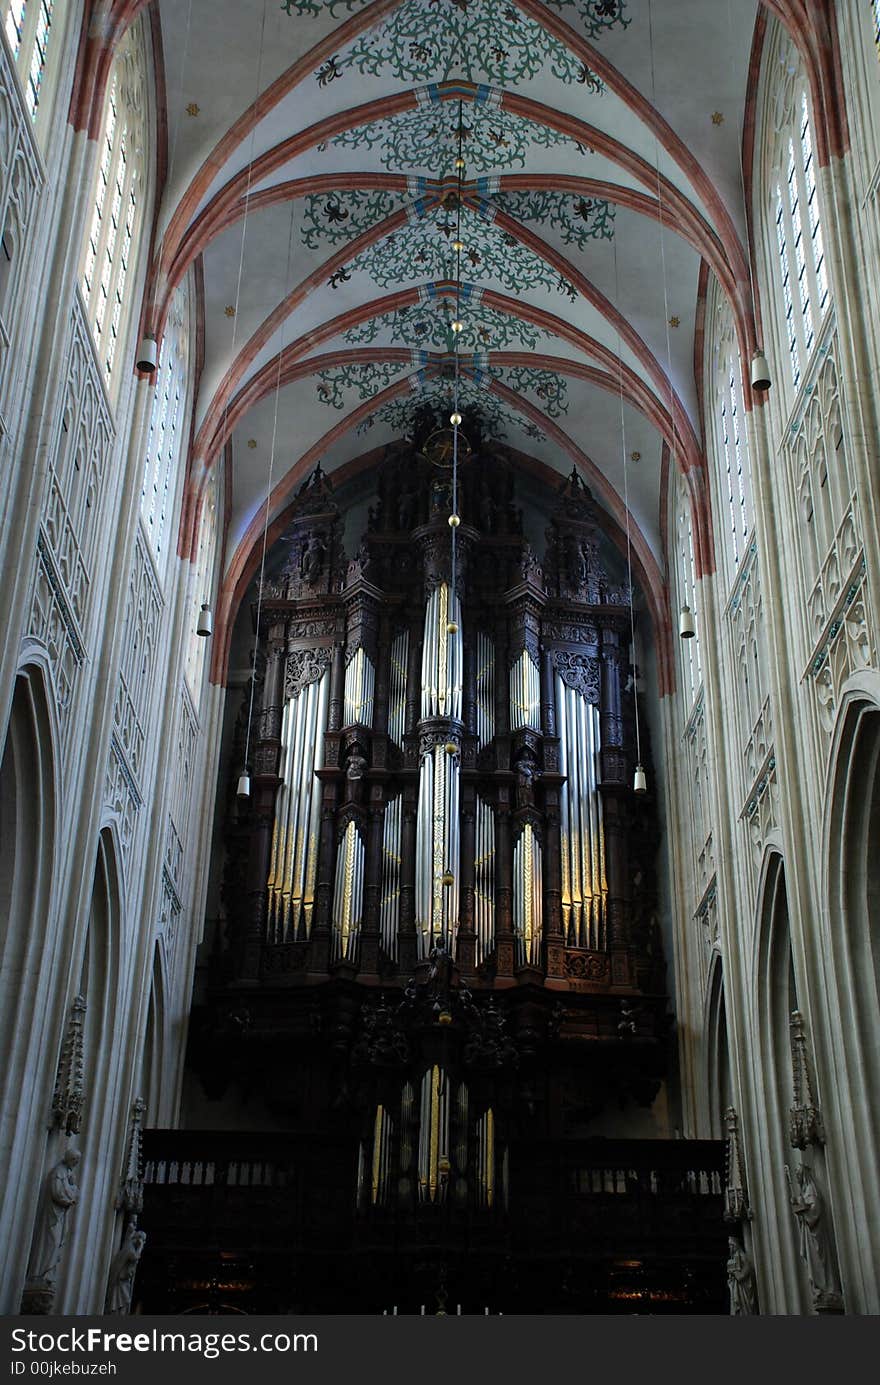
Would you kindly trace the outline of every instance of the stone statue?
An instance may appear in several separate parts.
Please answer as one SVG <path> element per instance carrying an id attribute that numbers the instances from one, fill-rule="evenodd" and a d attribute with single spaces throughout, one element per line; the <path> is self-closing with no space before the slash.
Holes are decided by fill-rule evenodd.
<path id="1" fill-rule="evenodd" d="M 49 1312 L 65 1238 L 68 1213 L 78 1200 L 80 1191 L 74 1174 L 81 1157 L 78 1150 L 69 1147 L 47 1177 L 28 1268 L 25 1303 L 35 1295 L 47 1303 L 28 1307 L 24 1310 Z"/>
<path id="2" fill-rule="evenodd" d="M 727 1274 L 730 1297 L 730 1315 L 757 1315 L 759 1311 L 753 1263 L 744 1248 L 735 1237 L 729 1237 L 729 1258 L 727 1262 Z"/>
<path id="3" fill-rule="evenodd" d="M 126 1226 L 122 1244 L 111 1262 L 108 1287 L 105 1305 L 105 1313 L 115 1315 L 127 1315 L 130 1310 L 134 1281 L 137 1269 L 146 1241 L 146 1233 L 137 1228 L 136 1222 L 132 1220 Z"/>
<path id="4" fill-rule="evenodd" d="M 800 1242 L 800 1252 L 808 1271 L 815 1308 L 835 1308 L 841 1299 L 832 1254 L 824 1224 L 825 1204 L 810 1166 L 803 1163 L 796 1168 L 797 1186 L 793 1188 L 789 1171 L 786 1165 L 791 1205 L 798 1222 Z"/>

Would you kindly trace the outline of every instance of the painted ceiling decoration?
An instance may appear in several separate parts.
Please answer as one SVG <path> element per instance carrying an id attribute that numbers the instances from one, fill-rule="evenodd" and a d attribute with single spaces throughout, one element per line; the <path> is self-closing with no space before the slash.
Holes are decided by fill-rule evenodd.
<path id="1" fill-rule="evenodd" d="M 419 301 L 392 313 L 380 314 L 346 330 L 343 339 L 351 345 L 369 344 L 381 337 L 407 346 L 451 350 L 451 324 L 455 311 L 455 294 L 452 287 L 441 288 L 432 283 L 419 289 Z M 462 335 L 462 346 L 466 349 L 500 349 L 513 346 L 531 351 L 552 339 L 552 333 L 525 320 L 489 307 L 483 300 L 482 289 L 466 281 L 461 284 L 461 300 L 467 308 Z"/>
<path id="2" fill-rule="evenodd" d="M 469 172 L 483 174 L 502 168 L 525 167 L 531 154 L 540 149 L 570 148 L 585 156 L 593 152 L 590 146 L 546 125 L 505 108 L 503 92 L 484 85 L 472 89 L 458 83 L 444 87 L 434 84 L 416 91 L 416 108 L 373 120 L 336 134 L 330 142 L 318 146 L 319 153 L 329 148 L 351 148 L 377 152 L 383 167 L 390 170 L 425 170 L 438 177 L 450 174 L 460 131 L 466 147 Z"/>
<path id="3" fill-rule="evenodd" d="M 583 250 L 591 240 L 612 239 L 616 206 L 607 200 L 551 191 L 500 191 L 498 179 L 481 179 L 463 186 L 464 200 L 490 221 L 498 209 L 521 223 L 540 225 L 558 231 L 564 244 L 572 244 Z M 302 215 L 301 240 L 308 249 L 317 250 L 322 242 L 333 246 L 352 240 L 388 218 L 406 204 L 404 197 L 385 190 L 346 189 L 307 196 Z M 414 215 L 420 216 L 439 200 L 446 214 L 439 226 L 441 234 L 448 242 L 455 231 L 455 193 L 442 194 L 442 186 L 424 179 L 409 179 Z"/>
<path id="4" fill-rule="evenodd" d="M 537 288 L 562 293 L 572 300 L 578 295 L 574 286 L 538 255 L 518 241 L 515 235 L 495 224 L 497 210 L 486 198 L 475 198 L 472 202 L 466 199 L 458 218 L 455 207 L 446 200 L 442 203 L 418 201 L 409 208 L 409 224 L 367 247 L 347 267 L 351 273 L 366 272 L 377 286 L 384 288 L 405 283 L 415 278 L 450 277 L 455 267 L 454 239 L 459 225 L 465 246 L 463 256 L 464 266 L 469 277 L 481 281 L 493 281 L 512 292 L 522 292 Z"/>
<path id="5" fill-rule="evenodd" d="M 454 370 L 452 353 L 440 356 L 424 352 L 413 352 L 410 360 L 348 362 L 335 368 L 324 368 L 316 371 L 316 393 L 321 402 L 337 410 L 342 410 L 350 399 L 366 400 L 386 387 L 411 365 L 419 367 L 413 379 L 421 388 L 429 377 L 426 366 L 445 380 Z M 488 353 L 460 354 L 459 365 L 472 383 L 490 389 L 493 380 L 499 380 L 511 390 L 520 395 L 531 394 L 550 419 L 568 413 L 567 379 L 552 370 L 519 366 L 494 365 Z"/>
<path id="6" fill-rule="evenodd" d="M 509 85 L 533 78 L 547 71 L 561 83 L 601 87 L 601 81 L 556 38 L 515 4 L 496 0 L 406 0 L 375 28 L 359 35 L 344 56 L 333 55 L 314 74 L 320 86 L 343 79 L 349 70 L 362 76 L 389 76 L 404 83 L 446 80 L 454 76 Z M 555 7 L 579 17 L 586 37 L 597 39 L 608 29 L 627 25 L 624 0 L 556 0 Z M 289 0 L 281 7 L 291 16 L 321 13 L 314 0 Z M 360 9 L 364 0 L 343 0 L 325 7 L 333 14 Z"/>
<path id="7" fill-rule="evenodd" d="M 333 368 L 317 371 L 318 382 L 316 389 L 317 396 L 321 402 L 338 410 L 344 409 L 349 390 L 357 400 L 364 400 L 388 386 L 406 367 L 406 363 L 401 361 L 353 363 Z"/>
<path id="8" fill-rule="evenodd" d="M 662 610 L 666 477 L 680 471 L 697 507 L 705 500 L 695 368 L 700 285 L 710 264 L 733 307 L 741 353 L 747 360 L 754 343 L 738 168 L 756 0 L 511 0 L 190 0 L 156 0 L 162 25 L 172 163 L 148 296 L 159 337 L 174 289 L 191 264 L 204 281 L 205 359 L 195 421 L 189 516 L 196 516 L 210 470 L 227 458 L 229 533 L 222 601 L 235 610 L 258 559 L 275 416 L 278 440 L 268 509 L 275 526 L 306 471 L 320 459 L 328 475 L 406 434 L 419 407 L 447 408 L 453 319 L 462 321 L 463 401 L 509 447 L 566 476 L 575 465 L 620 532 L 625 521 L 623 454 L 641 453 L 627 486 L 636 569 Z M 211 61 L 219 25 L 236 49 L 220 93 Z M 462 284 L 455 284 L 459 212 Z M 223 312 L 235 307 L 234 332 Z M 199 120 L 183 115 L 195 102 Z"/>
<path id="9" fill-rule="evenodd" d="M 393 432 L 409 440 L 413 438 L 426 408 L 434 412 L 440 426 L 453 404 L 453 382 L 450 375 L 439 377 L 423 370 L 410 377 L 410 394 L 388 400 L 360 421 L 357 427 L 358 434 L 367 434 L 378 424 L 383 424 Z M 458 403 L 465 421 L 464 432 L 466 436 L 468 424 L 487 438 L 506 439 L 510 430 L 534 441 L 545 441 L 545 436 L 535 422 L 491 393 L 492 378 L 481 372 L 463 371 L 459 382 Z"/>

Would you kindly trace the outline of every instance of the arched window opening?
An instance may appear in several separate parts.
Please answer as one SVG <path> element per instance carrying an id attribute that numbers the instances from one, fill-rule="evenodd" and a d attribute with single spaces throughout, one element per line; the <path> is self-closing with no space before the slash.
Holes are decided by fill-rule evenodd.
<path id="1" fill-rule="evenodd" d="M 89 229 L 83 254 L 81 283 L 89 322 L 107 382 L 112 379 L 118 343 L 127 326 L 130 306 L 130 294 L 143 215 L 146 175 L 145 145 L 146 121 L 145 61 L 140 26 L 134 24 L 123 40 L 111 70 L 101 134 L 98 143 L 98 165 L 93 191 Z"/>
<path id="2" fill-rule="evenodd" d="M 785 341 L 788 348 L 792 384 L 797 390 L 817 341 L 820 328 L 830 305 L 830 294 L 825 257 L 819 196 L 817 184 L 808 90 L 803 72 L 797 69 L 787 80 L 793 83 L 789 98 L 780 104 L 791 112 L 779 130 L 775 170 L 772 182 L 772 211 L 775 228 L 778 261 L 776 279 L 781 294 Z"/>
<path id="3" fill-rule="evenodd" d="M 880 1014 L 880 855 L 876 848 L 880 826 L 880 713 L 872 703 L 857 701 L 848 712 L 840 745 L 838 775 L 831 806 L 831 847 L 829 864 L 831 928 L 841 928 L 846 947 L 835 952 L 836 965 L 843 968 L 848 955 L 848 974 L 842 984 L 851 1021 L 844 1047 L 859 1052 L 856 1063 L 866 1071 L 864 1090 L 875 1119 L 880 1115 L 880 1098 L 877 1094 L 880 1066 L 876 1038 Z"/>
<path id="4" fill-rule="evenodd" d="M 184 280 L 173 299 L 161 350 L 150 420 L 141 499 L 141 513 L 151 552 L 158 563 L 163 563 L 168 545 L 168 535 L 177 489 L 177 480 L 186 419 L 189 372 L 189 320 L 190 304 L 188 283 Z"/>
<path id="5" fill-rule="evenodd" d="M 195 568 L 195 582 L 189 615 L 190 619 L 185 675 L 195 709 L 199 708 L 208 641 L 198 635 L 196 626 L 200 607 L 205 602 L 212 604 L 218 539 L 219 471 L 215 465 L 207 484 L 201 511 L 198 547 Z"/>
<path id="6" fill-rule="evenodd" d="M 724 1138 L 726 1129 L 724 1117 L 726 1111 L 733 1103 L 733 1099 L 723 971 L 720 959 L 717 959 L 712 976 L 707 1029 L 709 1097 L 709 1111 L 712 1138 Z"/>
<path id="7" fill-rule="evenodd" d="M 714 443 L 713 458 L 716 477 L 718 527 L 724 542 L 724 554 L 729 580 L 733 578 L 746 550 L 753 523 L 752 478 L 742 387 L 743 374 L 732 310 L 714 280 L 710 292 L 710 318 L 712 330 L 708 361 L 713 389 L 713 406 L 709 426 Z"/>
<path id="8" fill-rule="evenodd" d="M 680 606 L 688 606 L 693 612 L 696 607 L 696 573 L 692 523 L 689 500 L 682 487 L 680 493 L 676 527 L 677 540 L 676 553 L 677 580 Z M 698 632 L 695 637 L 680 640 L 683 666 L 683 685 L 688 706 L 693 702 L 702 684 L 701 656 Z M 699 624 L 696 616 L 695 625 Z"/>
<path id="9" fill-rule="evenodd" d="M 0 1085 L 14 1091 L 28 1060 L 43 956 L 47 945 L 47 927 L 51 898 L 51 865 L 54 858 L 55 801 L 53 772 L 53 749 L 48 705 L 41 673 L 32 667 L 17 678 L 6 738 L 0 757 L 0 1035 L 4 1056 Z M 14 1135 L 14 1122 L 5 1122 L 0 1130 L 0 1170 Z"/>
<path id="10" fill-rule="evenodd" d="M 52 0 L 5 0 L 2 9 L 3 28 L 10 50 L 19 70 L 27 108 L 31 117 L 35 120 L 43 91 L 50 43 L 58 24 L 58 12 L 61 7 Z"/>

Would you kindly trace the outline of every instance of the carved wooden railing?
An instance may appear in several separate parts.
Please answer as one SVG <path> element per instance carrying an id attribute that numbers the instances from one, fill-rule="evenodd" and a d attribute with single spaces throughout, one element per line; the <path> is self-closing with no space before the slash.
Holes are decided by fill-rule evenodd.
<path id="1" fill-rule="evenodd" d="M 553 1243 L 563 1253 L 617 1254 L 625 1250 L 675 1254 L 687 1248 L 714 1254 L 724 1247 L 725 1235 L 722 1218 L 724 1145 L 722 1141 L 598 1140 L 522 1142 L 511 1147 L 510 1198 L 515 1243 L 528 1243 L 531 1248 Z"/>

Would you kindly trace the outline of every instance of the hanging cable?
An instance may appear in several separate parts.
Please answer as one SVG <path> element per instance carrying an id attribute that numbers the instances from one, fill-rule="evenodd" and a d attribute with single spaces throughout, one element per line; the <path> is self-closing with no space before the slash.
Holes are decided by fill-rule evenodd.
<path id="1" fill-rule="evenodd" d="M 638 694 L 635 675 L 636 662 L 635 647 L 634 594 L 633 588 L 631 542 L 631 522 L 628 489 L 628 461 L 624 401 L 622 343 L 619 328 L 617 332 L 618 384 L 622 452 L 626 547 L 627 577 L 629 604 L 631 644 L 633 671 L 633 699 L 635 720 L 636 764 L 634 775 L 634 793 L 645 793 L 647 789 L 647 778 L 642 764 Z M 615 300 L 619 305 L 619 281 L 617 244 L 615 239 L 613 244 L 615 288 Z"/>
<path id="2" fill-rule="evenodd" d="M 257 598 L 256 633 L 252 658 L 249 701 L 244 760 L 244 772 L 239 781 L 239 796 L 248 798 L 250 789 L 249 776 L 249 759 L 256 677 L 256 666 L 260 630 L 272 488 L 276 449 L 281 378 L 285 346 L 285 332 L 283 329 L 277 358 L 272 431 L 267 477 L 266 494 Z M 295 221 L 295 202 L 292 198 L 285 279 L 285 295 L 289 291 Z M 247 793 L 242 792 L 242 780 L 247 780 Z"/>
<path id="3" fill-rule="evenodd" d="M 678 430 L 675 411 L 675 398 L 672 372 L 670 322 L 665 237 L 664 207 L 661 184 L 659 140 L 655 134 L 654 140 L 660 247 L 667 363 L 667 379 L 669 390 L 669 413 L 671 436 L 671 460 L 673 477 L 677 469 L 677 448 Z M 653 17 L 653 2 L 649 0 L 648 12 L 652 107 L 656 110 L 656 86 Z M 689 603 L 686 599 L 682 604 L 679 619 L 679 632 L 682 639 L 689 639 L 696 633 L 693 615 Z M 685 592 L 695 600 L 695 575 L 691 574 L 694 584 L 694 593 Z"/>

